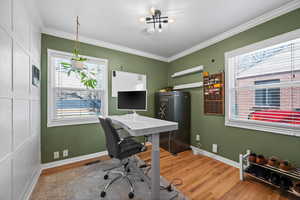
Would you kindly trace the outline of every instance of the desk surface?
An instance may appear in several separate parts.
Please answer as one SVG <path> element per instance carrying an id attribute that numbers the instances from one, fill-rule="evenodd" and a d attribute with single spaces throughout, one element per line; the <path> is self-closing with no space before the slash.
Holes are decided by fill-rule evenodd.
<path id="1" fill-rule="evenodd" d="M 131 114 L 126 114 L 128 115 L 120 115 L 108 116 L 112 121 L 113 123 L 121 126 L 131 134 L 131 135 L 136 136 L 149 135 L 157 133 L 166 132 L 176 130 L 178 129 L 178 123 L 169 121 L 152 118 L 139 115 L 135 116 Z"/>

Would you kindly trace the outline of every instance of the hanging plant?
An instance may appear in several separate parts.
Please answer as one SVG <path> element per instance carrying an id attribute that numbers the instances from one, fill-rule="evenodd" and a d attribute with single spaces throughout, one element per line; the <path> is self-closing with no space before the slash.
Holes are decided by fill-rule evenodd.
<path id="1" fill-rule="evenodd" d="M 71 63 L 62 62 L 61 64 L 67 71 L 68 76 L 72 75 L 71 74 L 71 73 L 75 73 L 83 84 L 88 88 L 95 89 L 97 85 L 96 74 L 92 72 L 89 72 L 85 64 L 85 61 L 87 61 L 87 58 L 81 57 L 79 54 L 79 49 L 80 43 L 78 37 L 79 39 L 79 26 L 80 26 L 79 22 L 79 18 L 77 15 L 76 22 L 76 33 L 75 44 L 74 48 L 72 52 L 73 54 L 71 59 Z"/>
<path id="2" fill-rule="evenodd" d="M 63 67 L 64 67 L 67 72 L 68 76 L 70 76 L 72 72 L 73 73 L 80 79 L 81 83 L 88 88 L 95 89 L 97 86 L 96 73 L 88 71 L 86 68 L 82 69 L 75 68 L 70 65 L 72 64 L 66 63 L 61 63 Z"/>

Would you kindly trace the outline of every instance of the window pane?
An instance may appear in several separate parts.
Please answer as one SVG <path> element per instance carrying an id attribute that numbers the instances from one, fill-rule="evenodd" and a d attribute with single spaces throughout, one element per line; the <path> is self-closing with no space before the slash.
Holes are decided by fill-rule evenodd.
<path id="1" fill-rule="evenodd" d="M 293 87 L 296 83 L 296 81 L 300 81 L 300 40 L 295 40 L 293 41 L 287 42 L 258 50 L 230 58 L 229 65 L 234 70 L 228 71 L 233 73 L 234 80 L 230 80 L 235 83 L 233 83 L 230 90 L 231 110 L 231 118 L 236 119 L 250 120 L 255 121 L 255 120 L 279 124 L 286 124 L 290 126 L 294 125 L 296 121 L 300 120 L 300 114 L 299 116 L 300 106 L 298 103 L 299 99 L 297 93 L 300 93 L 300 92 Z"/>
<path id="2" fill-rule="evenodd" d="M 77 90 L 71 89 L 57 88 L 56 91 L 56 114 L 57 118 L 64 118 L 88 116 L 95 116 L 100 114 L 102 105 L 101 104 L 101 92 L 97 90 Z"/>
<path id="3" fill-rule="evenodd" d="M 95 59 L 88 59 L 84 64 L 84 68 L 79 70 L 71 66 L 71 58 L 68 54 L 63 54 L 55 53 L 51 59 L 52 65 L 55 70 L 54 72 L 53 95 L 53 103 L 54 107 L 53 110 L 53 114 L 55 119 L 74 119 L 91 117 L 95 117 L 99 115 L 105 114 L 104 106 L 105 104 L 104 100 L 105 92 L 105 79 L 104 75 L 105 69 L 105 63 L 99 60 Z M 95 84 L 90 84 L 91 82 Z"/>
<path id="4" fill-rule="evenodd" d="M 267 105 L 277 107 L 275 106 L 279 107 L 280 105 L 280 88 L 269 88 L 267 94 L 268 95 L 267 98 L 268 100 Z"/>
<path id="5" fill-rule="evenodd" d="M 266 106 L 264 107 L 273 106 L 280 106 L 280 88 L 267 88 L 263 89 L 256 89 L 255 92 L 255 105 L 258 106 Z M 280 83 L 280 81 L 279 79 L 275 79 L 273 80 L 265 80 L 255 81 L 255 85 L 260 85 L 276 83 Z"/>
<path id="6" fill-rule="evenodd" d="M 54 59 L 55 65 L 55 87 L 75 88 L 85 88 L 83 84 L 84 83 L 81 83 L 79 75 L 76 73 L 68 73 L 69 70 L 64 67 L 63 66 L 61 63 L 69 63 L 70 65 L 70 59 L 60 58 L 56 58 Z"/>
<path id="7" fill-rule="evenodd" d="M 236 77 L 239 81 L 237 87 L 241 87 L 246 84 L 247 86 L 251 85 L 255 82 L 259 82 L 256 84 L 265 84 L 263 81 L 273 79 L 278 79 L 282 82 L 290 82 L 293 78 L 291 73 L 293 65 L 291 60 L 293 53 L 292 43 L 285 43 L 281 45 L 275 45 L 274 47 L 270 47 L 260 50 L 238 56 L 235 57 L 237 61 L 235 67 Z"/>
<path id="8" fill-rule="evenodd" d="M 255 105 L 258 106 L 266 106 L 266 91 L 268 90 L 264 89 L 256 89 L 255 92 Z"/>

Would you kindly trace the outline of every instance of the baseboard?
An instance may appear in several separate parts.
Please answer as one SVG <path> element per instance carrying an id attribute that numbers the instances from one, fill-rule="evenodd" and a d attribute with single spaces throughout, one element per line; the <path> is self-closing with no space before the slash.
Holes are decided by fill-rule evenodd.
<path id="1" fill-rule="evenodd" d="M 193 154 L 200 154 L 214 159 L 222 162 L 231 166 L 236 167 L 234 168 L 239 168 L 239 163 L 235 161 L 229 159 L 213 153 L 207 151 L 202 149 L 200 149 L 194 146 L 191 146 L 191 148 L 193 152 Z"/>
<path id="2" fill-rule="evenodd" d="M 82 161 L 89 159 L 96 158 L 102 156 L 108 155 L 108 153 L 107 151 L 103 151 L 101 152 L 95 153 L 82 156 L 75 157 L 67 159 L 56 161 L 48 163 L 42 164 L 42 170 L 48 169 L 65 165 L 70 164 L 77 162 Z"/>
<path id="3" fill-rule="evenodd" d="M 40 167 L 35 171 L 37 172 L 33 175 L 31 185 L 30 183 L 29 187 L 26 192 L 24 196 L 25 198 L 23 199 L 27 200 L 30 200 L 30 198 L 32 194 L 32 193 L 34 190 L 40 176 L 42 171 L 42 168 Z"/>

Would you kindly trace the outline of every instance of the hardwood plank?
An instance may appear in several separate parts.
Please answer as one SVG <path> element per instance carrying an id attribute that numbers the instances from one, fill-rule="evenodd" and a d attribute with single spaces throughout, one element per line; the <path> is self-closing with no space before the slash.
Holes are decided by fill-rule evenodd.
<path id="1" fill-rule="evenodd" d="M 249 178 L 245 181 L 241 182 L 239 179 L 239 173 L 238 169 L 208 157 L 200 155 L 193 155 L 192 151 L 187 151 L 180 153 L 175 156 L 166 151 L 161 148 L 161 160 L 160 158 L 161 175 L 169 181 L 179 178 L 183 181 L 183 184 L 176 187 L 191 200 L 279 200 L 298 199 L 292 195 L 282 193 L 268 185 L 252 180 L 254 179 Z M 87 160 L 45 170 L 43 170 L 42 175 L 45 176 L 65 170 L 81 166 L 94 161 L 111 159 L 107 156 L 103 156 L 101 157 Z M 138 156 L 147 163 L 151 163 L 151 146 L 148 146 L 148 150 L 139 154 Z"/>
<path id="2" fill-rule="evenodd" d="M 110 157 L 108 156 L 102 156 L 100 157 L 89 159 L 82 161 L 77 162 L 65 165 L 52 168 L 46 169 L 42 171 L 42 175 L 48 175 L 70 169 L 82 166 L 92 162 L 102 161 L 110 159 Z"/>
<path id="3" fill-rule="evenodd" d="M 257 182 L 250 178 L 242 182 L 239 179 L 239 171 L 238 169 L 208 157 L 200 155 L 193 155 L 192 151 L 187 151 L 180 153 L 175 156 L 166 151 L 161 148 L 161 160 L 160 158 L 161 175 L 171 182 L 175 178 L 179 178 L 183 181 L 183 185 L 177 186 L 178 189 L 190 199 L 199 200 L 279 200 L 298 199 L 291 195 L 283 193 L 263 183 Z M 139 154 L 140 158 L 148 163 L 151 163 L 151 147 L 149 146 L 147 151 Z"/>

